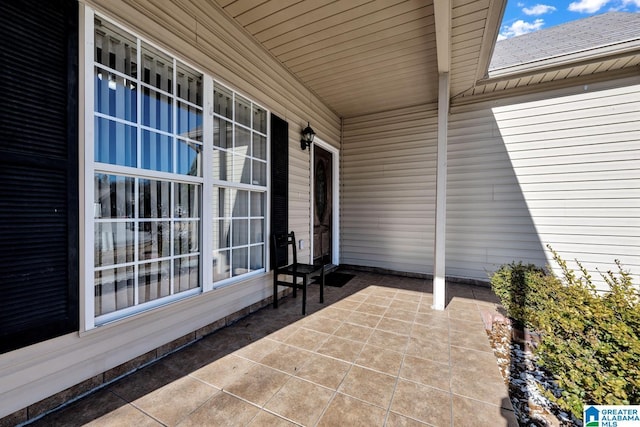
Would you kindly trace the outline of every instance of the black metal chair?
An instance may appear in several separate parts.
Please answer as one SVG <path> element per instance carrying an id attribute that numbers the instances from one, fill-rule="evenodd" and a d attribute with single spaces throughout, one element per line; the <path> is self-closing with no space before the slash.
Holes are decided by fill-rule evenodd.
<path id="1" fill-rule="evenodd" d="M 320 303 L 324 302 L 325 269 L 323 265 L 305 264 L 297 262 L 297 253 L 296 240 L 294 232 L 288 233 L 274 233 L 272 237 L 272 246 L 274 263 L 273 268 L 273 307 L 278 308 L 278 286 L 284 286 L 293 288 L 293 297 L 297 296 L 297 289 L 302 289 L 303 294 L 302 299 L 302 314 L 306 316 L 306 307 L 307 287 L 310 283 L 311 278 L 320 276 Z M 292 262 L 289 264 L 289 247 L 292 247 Z M 289 276 L 292 281 L 281 280 L 279 276 Z M 302 279 L 301 284 L 298 279 Z"/>

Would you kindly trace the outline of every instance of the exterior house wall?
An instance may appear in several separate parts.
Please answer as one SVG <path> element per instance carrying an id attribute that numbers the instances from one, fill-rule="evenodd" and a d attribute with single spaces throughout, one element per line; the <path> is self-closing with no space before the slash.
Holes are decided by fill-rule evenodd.
<path id="1" fill-rule="evenodd" d="M 360 117 L 344 119 L 344 126 L 341 173 L 341 264 L 372 267 L 403 272 L 431 274 L 433 270 L 433 249 L 435 206 L 436 151 L 437 139 L 437 112 L 435 104 Z"/>
<path id="2" fill-rule="evenodd" d="M 637 277 L 640 271 L 640 147 L 640 77 L 584 84 L 504 98 L 456 106 L 451 109 L 448 152 L 447 229 L 447 275 L 483 279 L 500 264 L 521 260 L 542 265 L 553 263 L 546 246 L 550 245 L 575 269 L 574 259 L 581 261 L 597 281 L 600 276 L 595 268 L 606 271 L 615 267 L 613 260 L 618 259 Z"/>
<path id="3" fill-rule="evenodd" d="M 85 3 L 100 13 L 156 44 L 265 107 L 289 122 L 290 182 L 290 226 L 301 239 L 309 239 L 310 183 L 310 167 L 309 150 L 301 151 L 299 147 L 300 128 L 309 121 L 323 141 L 335 147 L 340 146 L 340 119 L 253 41 L 213 4 L 203 1 L 155 2 L 137 1 L 135 5 L 122 1 L 105 0 Z M 156 349 L 176 340 L 193 338 L 208 325 L 224 323 L 230 315 L 248 313 L 250 308 L 271 296 L 271 275 L 265 274 L 80 333 L 76 332 L 0 355 L 0 418 L 82 382 L 99 385 L 102 373 L 136 358 L 148 360 L 149 353 L 161 355 L 162 351 Z M 87 107 L 80 101 L 80 113 Z M 301 250 L 301 257 L 310 255 Z M 80 251 L 94 250 L 82 247 Z"/>
<path id="4" fill-rule="evenodd" d="M 557 86 L 547 90 L 534 89 L 516 96 L 494 95 L 452 105 L 449 119 L 446 254 L 446 275 L 450 277 L 484 280 L 501 264 L 520 260 L 544 266 L 553 264 L 548 244 L 576 269 L 575 259 L 580 260 L 602 286 L 596 266 L 603 272 L 616 267 L 612 262 L 618 258 L 636 277 L 640 272 L 640 195 L 639 179 L 640 141 L 640 80 L 637 76 L 607 81 L 590 81 L 586 84 Z M 341 186 L 342 263 L 406 272 L 432 274 L 433 270 L 433 246 L 436 138 L 436 112 L 428 106 L 344 120 Z"/>

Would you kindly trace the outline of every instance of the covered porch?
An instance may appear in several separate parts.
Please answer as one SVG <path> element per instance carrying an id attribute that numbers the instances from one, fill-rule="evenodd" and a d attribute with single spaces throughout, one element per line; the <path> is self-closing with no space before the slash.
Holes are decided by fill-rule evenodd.
<path id="1" fill-rule="evenodd" d="M 27 421 L 72 399 L 66 408 L 37 421 L 40 425 L 192 423 L 225 418 L 231 408 L 234 424 L 336 424 L 335 413 L 366 425 L 463 425 L 470 413 L 478 425 L 516 422 L 482 323 L 481 310 L 496 310 L 496 299 L 487 288 L 458 285 L 450 279 L 480 282 L 499 265 L 516 260 L 543 265 L 549 261 L 548 244 L 569 260 L 579 255 L 589 272 L 618 258 L 638 272 L 638 109 L 640 82 L 636 41 L 568 62 L 519 64 L 515 74 L 491 75 L 489 66 L 506 0 L 244 1 L 60 0 L 70 8 L 57 22 L 68 34 L 50 36 L 78 57 L 60 70 L 56 90 L 78 87 L 49 121 L 72 124 L 42 145 L 67 151 L 32 163 L 34 136 L 23 131 L 38 128 L 42 117 L 16 110 L 10 156 L 1 156 L 15 175 L 14 202 L 6 217 L 18 236 L 5 246 L 7 263 L 21 262 L 11 282 L 14 299 L 5 300 L 20 316 L 5 316 L 11 334 L 0 360 L 0 422 Z M 399 274 L 385 275 L 361 272 L 343 288 L 328 289 L 323 307 L 311 292 L 309 317 L 301 318 L 299 302 L 287 297 L 279 310 L 259 309 L 272 294 L 269 244 L 274 219 L 287 220 L 286 231 L 296 231 L 300 259 L 310 262 L 326 254 L 334 264 Z M 127 128 L 139 159 L 127 165 L 93 156 L 100 122 Z M 189 216 L 182 207 L 144 217 L 144 196 L 149 179 L 163 184 L 166 204 L 187 184 L 195 196 Z M 198 168 L 179 170 L 177 158 L 156 170 L 142 162 L 143 136 L 154 133 L 168 158 L 189 142 Z M 135 65 L 129 74 L 111 64 L 111 51 L 98 61 L 96 37 L 137 48 Z M 102 271 L 124 269 L 123 292 L 104 291 L 122 306 L 101 310 Z M 23 25 L 16 37 L 37 53 L 26 52 L 14 76 L 38 69 L 41 47 L 30 42 L 37 29 Z M 112 244 L 98 245 L 107 222 L 120 237 L 123 260 L 95 263 Z M 333 193 L 325 199 L 315 184 L 321 150 L 329 157 Z M 147 254 L 146 232 L 153 227 L 191 238 L 164 238 L 166 253 Z M 110 113 L 95 106 L 95 89 L 132 95 Z M 320 199 L 331 214 L 330 245 L 320 245 L 315 219 Z M 141 66 L 144 52 L 175 67 L 155 76 L 169 88 L 147 78 Z M 143 89 L 157 95 L 153 104 L 172 112 L 152 126 L 145 115 Z M 161 286 L 156 294 L 142 292 L 150 273 L 189 272 L 170 276 L 178 286 Z M 103 186 L 113 204 L 102 217 L 98 177 L 108 175 L 132 184 Z M 50 15 L 23 2 L 17 25 L 38 16 L 43 28 L 51 26 Z M 184 71 L 201 84 L 195 97 L 179 94 L 177 77 Z M 42 217 L 57 221 L 59 233 L 42 248 Z M 215 196 L 229 190 L 256 205 L 216 203 Z M 231 111 L 252 111 L 264 119 L 223 113 L 215 99 L 223 93 Z M 317 135 L 312 147 L 300 148 L 301 130 L 310 124 Z M 181 129 L 178 110 L 186 104 L 198 119 Z M 198 341 L 152 364 L 186 336 Z M 118 212 L 118 200 L 129 202 L 129 217 Z M 33 79 L 34 88 L 50 88 L 48 79 Z M 27 192 L 26 186 L 36 171 L 42 179 Z M 54 260 L 56 274 L 41 274 Z M 281 210 L 273 209 L 276 199 L 288 202 Z M 48 165 L 61 165 L 54 180 Z M 237 174 L 220 175 L 231 163 Z M 139 368 L 132 376 L 112 381 L 128 371 Z M 28 112 L 41 101 L 23 102 Z M 282 186 L 270 173 L 282 171 Z M 118 78 L 98 84 L 109 72 Z M 275 121 L 283 122 L 282 132 L 274 132 Z M 97 388 L 86 400 L 72 400 Z M 39 227 L 17 220 L 22 214 Z M 14 55 L 21 50 L 4 41 Z M 41 194 L 60 194 L 42 201 Z M 24 241 L 21 253 L 12 245 Z"/>
<path id="2" fill-rule="evenodd" d="M 318 285 L 310 288 L 308 316 L 300 315 L 300 298 L 284 297 L 278 310 L 268 306 L 106 386 L 100 390 L 36 421 L 35 426 L 68 425 L 304 425 L 348 425 L 385 426 L 406 425 L 467 426 L 471 416 L 477 425 L 517 426 L 507 391 L 483 326 L 481 311 L 494 312 L 498 308 L 494 294 L 486 287 L 448 283 L 448 303 L 446 311 L 434 311 L 431 280 L 355 271 L 355 277 L 342 287 L 326 287 L 326 304 L 318 304 Z"/>

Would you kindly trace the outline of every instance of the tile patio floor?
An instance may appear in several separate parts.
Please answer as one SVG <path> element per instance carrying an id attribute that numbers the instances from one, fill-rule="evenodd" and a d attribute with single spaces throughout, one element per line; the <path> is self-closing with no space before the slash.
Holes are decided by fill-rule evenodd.
<path id="1" fill-rule="evenodd" d="M 518 426 L 483 325 L 480 310 L 496 310 L 497 300 L 488 288 L 448 284 L 448 305 L 445 311 L 432 311 L 431 281 L 355 271 L 356 276 L 342 288 L 325 287 L 325 304 L 318 304 L 318 286 L 311 286 L 308 298 L 308 316 L 301 316 L 301 296 L 283 298 L 277 311 L 269 306 L 170 355 L 32 424 L 36 426 L 114 425 L 139 427 L 156 425 L 205 426 L 456 426 Z"/>

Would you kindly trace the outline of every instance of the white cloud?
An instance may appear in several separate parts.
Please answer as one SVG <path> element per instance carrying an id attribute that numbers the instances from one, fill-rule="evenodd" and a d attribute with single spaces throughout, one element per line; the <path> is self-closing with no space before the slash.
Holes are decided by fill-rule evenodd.
<path id="1" fill-rule="evenodd" d="M 640 8 L 640 0 L 623 0 L 623 4 L 625 7 L 629 5 L 633 5 L 638 8 Z"/>
<path id="2" fill-rule="evenodd" d="M 526 22 L 522 20 L 518 20 L 514 22 L 508 26 L 503 26 L 502 31 L 499 36 L 498 40 L 502 39 L 499 37 L 508 38 L 513 37 L 529 33 L 541 29 L 544 25 L 544 20 L 539 18 L 532 22 Z"/>
<path id="3" fill-rule="evenodd" d="M 536 4 L 536 5 L 530 8 L 524 8 L 522 9 L 525 14 L 531 16 L 531 15 L 536 16 L 542 15 L 548 13 L 556 11 L 556 7 L 549 5 L 540 4 Z"/>
<path id="4" fill-rule="evenodd" d="M 569 4 L 568 10 L 573 12 L 586 13 L 590 14 L 595 13 L 602 9 L 611 0 L 578 0 L 580 1 L 573 2 Z"/>

